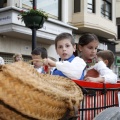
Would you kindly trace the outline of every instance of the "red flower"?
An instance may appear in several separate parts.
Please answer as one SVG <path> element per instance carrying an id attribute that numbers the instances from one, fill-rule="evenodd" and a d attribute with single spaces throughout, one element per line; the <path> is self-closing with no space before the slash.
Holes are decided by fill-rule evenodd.
<path id="1" fill-rule="evenodd" d="M 88 62 L 86 63 L 92 63 L 92 60 L 90 59 L 86 61 Z"/>
<path id="2" fill-rule="evenodd" d="M 47 65 L 44 66 L 44 70 L 47 74 L 49 70 Z"/>
<path id="3" fill-rule="evenodd" d="M 33 9 L 36 10 L 36 9 L 35 5 Z"/>

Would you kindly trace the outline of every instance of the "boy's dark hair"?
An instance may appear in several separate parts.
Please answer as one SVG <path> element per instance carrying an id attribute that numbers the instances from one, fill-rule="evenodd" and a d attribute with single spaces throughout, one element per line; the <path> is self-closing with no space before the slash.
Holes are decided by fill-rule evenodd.
<path id="1" fill-rule="evenodd" d="M 34 49 L 31 53 L 33 55 L 41 55 L 42 60 L 43 59 L 48 57 L 46 48 L 42 47 L 38 47 Z"/>
<path id="2" fill-rule="evenodd" d="M 57 44 L 59 40 L 60 41 L 64 39 L 69 39 L 72 45 L 75 45 L 75 42 L 73 36 L 69 33 L 62 33 L 58 35 L 55 39 L 55 48 L 57 48 Z"/>
<path id="3" fill-rule="evenodd" d="M 115 59 L 113 52 L 109 50 L 105 50 L 103 51 L 99 51 L 97 54 L 97 56 L 102 58 L 104 60 L 108 60 L 108 65 L 107 66 L 109 69 L 112 65 L 114 61 L 114 57 Z"/>
<path id="4" fill-rule="evenodd" d="M 80 37 L 79 40 L 78 44 L 82 46 L 84 46 L 95 40 L 96 41 L 98 41 L 99 43 L 98 37 L 94 34 L 88 33 L 86 33 Z"/>

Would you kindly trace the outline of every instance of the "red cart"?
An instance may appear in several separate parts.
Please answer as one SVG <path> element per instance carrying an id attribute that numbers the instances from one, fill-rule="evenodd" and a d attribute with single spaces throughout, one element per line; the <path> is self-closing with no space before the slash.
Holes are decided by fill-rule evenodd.
<path id="1" fill-rule="evenodd" d="M 120 84 L 119 82 L 115 84 L 109 84 L 99 83 L 83 81 L 78 80 L 74 80 L 74 82 L 78 84 L 82 89 L 84 96 L 84 98 L 82 102 L 80 103 L 79 116 L 78 120 L 94 120 L 92 119 L 102 111 L 107 108 L 112 107 L 118 106 L 118 93 L 120 90 Z"/>

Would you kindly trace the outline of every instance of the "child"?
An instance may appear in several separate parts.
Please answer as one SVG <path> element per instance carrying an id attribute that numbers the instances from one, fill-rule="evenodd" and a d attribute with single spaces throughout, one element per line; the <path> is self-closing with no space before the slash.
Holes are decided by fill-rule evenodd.
<path id="1" fill-rule="evenodd" d="M 44 59 L 44 64 L 48 65 L 52 67 L 56 67 L 57 68 L 53 71 L 53 75 L 57 75 L 67 77 L 73 79 L 81 79 L 79 80 L 83 79 L 83 70 L 85 69 L 86 65 L 86 64 L 83 59 L 74 56 L 73 53 L 74 52 L 76 47 L 74 41 L 73 36 L 71 34 L 67 33 L 62 33 L 58 35 L 55 40 L 55 46 L 57 54 L 60 56 L 61 61 L 56 62 L 48 58 L 49 59 Z"/>
<path id="2" fill-rule="evenodd" d="M 99 41 L 96 35 L 88 33 L 80 37 L 79 42 L 79 48 L 78 46 L 80 53 L 81 51 L 81 56 L 86 62 L 86 64 L 88 60 L 91 60 L 95 58 L 97 53 L 97 48 L 99 44 Z M 87 81 L 102 82 L 116 83 L 117 80 L 117 76 L 109 69 L 108 68 L 103 61 L 99 61 L 94 67 L 94 69 L 98 71 L 100 75 L 100 77 L 92 78 L 94 77 L 86 77 L 85 80 Z M 101 65 L 100 66 L 100 67 L 97 66 Z"/>
<path id="3" fill-rule="evenodd" d="M 97 53 L 98 60 L 98 64 L 97 62 L 93 67 L 93 69 L 94 69 L 99 72 L 100 76 L 96 78 L 90 77 L 86 77 L 85 80 L 88 81 L 99 82 L 112 83 L 116 83 L 117 81 L 117 75 L 114 73 L 113 72 L 111 69 L 111 67 L 114 62 L 114 56 L 113 52 L 109 50 L 104 50 L 106 51 L 101 51 Z"/>
<path id="4" fill-rule="evenodd" d="M 43 47 L 38 47 L 34 49 L 31 53 L 34 67 L 39 73 L 45 73 L 45 68 L 44 70 L 42 59 L 47 58 L 48 54 L 47 56 L 47 50 Z"/>
<path id="5" fill-rule="evenodd" d="M 96 35 L 88 33 L 85 34 L 79 38 L 78 48 L 81 54 L 81 58 L 83 58 L 86 63 L 90 60 L 94 59 L 96 56 L 97 50 L 99 43 L 99 41 Z"/>
<path id="6" fill-rule="evenodd" d="M 13 56 L 13 60 L 14 62 L 23 61 L 23 58 L 21 54 L 14 54 Z"/>

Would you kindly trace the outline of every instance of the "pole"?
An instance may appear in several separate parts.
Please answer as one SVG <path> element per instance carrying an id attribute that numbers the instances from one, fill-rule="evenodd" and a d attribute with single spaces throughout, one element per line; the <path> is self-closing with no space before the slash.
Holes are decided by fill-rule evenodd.
<path id="1" fill-rule="evenodd" d="M 32 30 L 32 52 L 36 47 L 36 28 L 33 27 Z M 36 9 L 37 8 L 36 4 L 37 6 L 36 1 L 37 0 L 33 0 L 33 9 Z"/>
<path id="2" fill-rule="evenodd" d="M 36 0 L 33 0 L 33 9 L 37 7 L 37 3 Z"/>
<path id="3" fill-rule="evenodd" d="M 32 52 L 36 47 L 36 28 L 32 28 Z"/>

